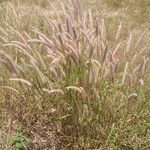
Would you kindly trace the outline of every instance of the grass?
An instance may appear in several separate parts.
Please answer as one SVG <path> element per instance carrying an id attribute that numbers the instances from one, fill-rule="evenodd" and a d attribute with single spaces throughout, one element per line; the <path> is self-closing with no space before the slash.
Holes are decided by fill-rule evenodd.
<path id="1" fill-rule="evenodd" d="M 32 149 L 36 150 L 57 149 L 75 150 L 79 149 L 128 150 L 145 150 L 150 149 L 150 117 L 149 112 L 150 106 L 149 97 L 150 99 L 149 59 L 150 55 L 149 48 L 150 47 L 149 40 L 150 33 L 149 24 L 149 0 L 127 1 L 111 0 L 101 1 L 100 5 L 94 1 L 85 0 L 80 5 L 79 1 L 59 1 L 51 2 L 39 0 L 39 1 L 12 1 L 1 2 L 0 7 L 0 17 L 1 21 L 0 26 L 0 66 L 1 70 L 0 75 L 0 94 L 1 110 L 0 149 L 4 150 L 17 149 Z M 15 139 L 15 143 L 10 142 Z"/>

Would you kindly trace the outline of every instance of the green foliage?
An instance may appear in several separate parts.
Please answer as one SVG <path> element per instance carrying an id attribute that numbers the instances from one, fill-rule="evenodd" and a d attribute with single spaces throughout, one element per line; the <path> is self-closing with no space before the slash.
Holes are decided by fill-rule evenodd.
<path id="1" fill-rule="evenodd" d="M 27 150 L 27 145 L 24 143 L 28 143 L 29 141 L 26 137 L 22 135 L 21 129 L 18 129 L 17 133 L 16 134 L 13 138 L 11 143 L 13 143 L 11 144 L 16 147 L 14 148 L 17 150 Z"/>
<path id="2" fill-rule="evenodd" d="M 150 107 L 149 68 L 149 56 L 147 51 L 149 44 L 149 31 L 140 27 L 144 26 L 149 12 L 149 0 L 103 0 L 101 7 L 101 13 L 96 11 L 95 5 L 95 1 L 86 0 L 87 6 L 80 8 L 76 0 L 70 5 L 71 1 L 61 1 L 64 6 L 62 10 L 54 1 L 54 6 L 50 7 L 47 0 L 41 0 L 37 1 L 33 0 L 12 0 L 6 8 L 1 7 L 1 12 L 0 17 L 2 20 L 0 31 L 0 70 L 0 94 L 2 114 L 2 119 L 6 125 L 5 132 L 9 129 L 9 134 L 15 130 L 16 124 L 22 124 L 23 130 L 19 129 L 12 140 L 12 147 L 18 150 L 37 149 L 50 149 L 51 145 L 50 141 L 53 141 L 52 145 L 58 146 L 58 149 L 84 149 L 136 150 L 149 148 L 150 130 L 150 118 L 149 111 Z M 30 137 L 31 141 L 26 138 L 26 134 Z M 140 18 L 143 19 L 139 24 Z M 92 9 L 86 10 L 88 7 Z M 40 10 L 39 15 L 36 14 Z M 3 146 L 5 150 L 7 146 Z M 60 1 L 56 1 L 60 4 Z M 130 31 L 133 31 L 131 35 Z"/>

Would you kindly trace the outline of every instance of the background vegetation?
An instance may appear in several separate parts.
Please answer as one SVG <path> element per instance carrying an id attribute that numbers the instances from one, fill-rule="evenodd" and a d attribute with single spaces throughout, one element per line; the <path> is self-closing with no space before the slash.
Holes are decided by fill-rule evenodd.
<path id="1" fill-rule="evenodd" d="M 1 111 L 0 118 L 0 149 L 5 150 L 21 149 L 42 150 L 56 149 L 79 150 L 83 149 L 122 150 L 146 150 L 150 149 L 150 88 L 150 65 L 149 61 L 150 53 L 150 0 L 84 0 L 81 2 L 77 0 L 57 0 L 53 1 L 43 0 L 4 0 L 0 2 L 0 51 L 0 107 Z"/>

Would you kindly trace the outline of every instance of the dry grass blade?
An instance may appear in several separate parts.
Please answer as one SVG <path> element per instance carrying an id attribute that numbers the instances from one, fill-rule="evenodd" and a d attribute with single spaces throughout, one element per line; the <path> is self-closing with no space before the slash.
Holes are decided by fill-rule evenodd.
<path id="1" fill-rule="evenodd" d="M 127 73 L 128 65 L 128 61 L 125 66 L 125 67 L 122 79 L 122 85 L 121 83 L 122 87 L 124 85 Z"/>
<path id="2" fill-rule="evenodd" d="M 122 23 L 120 23 L 120 24 L 117 31 L 115 39 L 118 40 L 119 39 L 122 27 Z"/>
<path id="3" fill-rule="evenodd" d="M 119 43 L 116 47 L 113 52 L 113 56 L 115 56 L 121 45 L 121 43 Z"/>
<path id="4" fill-rule="evenodd" d="M 11 43 L 6 43 L 8 44 L 4 44 L 4 46 L 9 46 L 18 48 L 18 51 L 24 54 L 24 55 L 28 57 L 31 62 L 37 63 L 36 59 L 25 49 L 24 48 L 17 44 Z"/>
<path id="5" fill-rule="evenodd" d="M 9 71 L 15 74 L 17 74 L 17 65 L 16 65 L 14 61 L 13 63 L 13 60 L 8 56 L 10 55 L 8 55 L 2 51 L 0 51 L 0 57 L 3 59 L 1 59 L 3 64 L 6 66 Z"/>
<path id="6" fill-rule="evenodd" d="M 9 86 L 0 86 L 0 88 L 4 89 L 9 90 L 18 94 L 20 94 L 20 92 L 14 88 L 13 88 Z"/>
<path id="7" fill-rule="evenodd" d="M 149 28 L 147 28 L 140 37 L 137 41 L 135 45 L 135 49 L 137 49 L 140 44 L 141 44 L 142 40 L 147 32 L 149 31 Z"/>
<path id="8" fill-rule="evenodd" d="M 41 40 L 37 39 L 31 39 L 26 41 L 28 42 L 26 43 L 37 43 L 42 44 L 47 47 L 48 47 L 51 51 L 53 47 L 51 46 L 53 45 L 50 45 L 46 42 L 45 41 L 40 39 Z"/>
<path id="9" fill-rule="evenodd" d="M 86 93 L 83 87 L 71 86 L 66 87 L 67 90 L 71 89 L 78 92 L 80 94 L 84 97 L 86 96 Z"/>
<path id="10" fill-rule="evenodd" d="M 37 34 L 40 39 L 41 36 L 43 40 L 44 39 L 45 42 L 52 46 L 52 41 L 47 37 L 45 37 L 47 36 L 42 33 L 36 30 L 33 30 L 33 32 Z"/>
<path id="11" fill-rule="evenodd" d="M 149 29 L 144 28 L 150 24 L 146 14 L 148 10 L 148 0 L 62 0 L 8 0 L 0 0 L 0 18 L 0 50 L 0 70 L 1 68 L 0 77 L 0 109 L 2 110 L 0 123 L 0 149 L 4 150 L 17 149 L 18 145 L 26 145 L 27 149 L 37 150 L 64 149 L 112 149 L 141 149 L 145 147 L 149 144 L 149 118 L 148 114 L 150 107 L 149 80 L 150 70 L 149 60 L 150 56 L 149 49 Z M 10 146 L 9 141 L 11 134 L 18 138 L 18 134 L 22 138 L 21 143 L 17 142 Z M 16 131 L 21 126 L 22 135 Z M 27 135 L 30 139 L 29 143 L 24 139 Z M 143 23 L 145 19 L 147 23 Z M 141 21 L 137 22 L 138 18 Z"/>
<path id="12" fill-rule="evenodd" d="M 26 43 L 25 44 L 17 41 L 11 41 L 10 44 L 14 45 L 12 44 L 17 45 L 28 51 L 30 53 L 32 53 L 32 48 L 30 47 L 31 46 Z M 9 45 L 9 42 L 8 43 Z M 7 43 L 6 44 L 7 46 Z"/>
<path id="13" fill-rule="evenodd" d="M 88 28 L 93 29 L 93 24 L 94 26 L 93 22 L 93 18 L 91 10 L 89 9 L 88 13 L 89 17 L 89 25 L 90 27 Z"/>
<path id="14" fill-rule="evenodd" d="M 26 39 L 21 35 L 21 33 L 16 30 L 11 26 L 6 23 L 6 24 L 9 28 L 12 33 L 14 33 L 20 38 L 21 42 L 26 43 Z"/>
<path id="15" fill-rule="evenodd" d="M 8 80 L 12 81 L 16 81 L 26 85 L 30 87 L 33 85 L 28 81 L 24 79 L 20 78 L 11 78 Z"/>
<path id="16" fill-rule="evenodd" d="M 107 33 L 106 32 L 106 28 L 105 21 L 106 20 L 102 19 L 101 24 L 101 37 L 103 42 L 105 42 L 107 38 L 106 37 Z"/>
<path id="17" fill-rule="evenodd" d="M 47 81 L 46 76 L 44 74 L 39 68 L 36 64 L 33 64 L 34 69 L 36 70 L 38 79 L 41 84 L 45 84 Z"/>
<path id="18" fill-rule="evenodd" d="M 25 31 L 23 31 L 23 35 L 26 40 L 31 40 L 32 39 L 29 34 Z"/>
<path id="19" fill-rule="evenodd" d="M 143 58 L 143 59 L 139 65 L 133 70 L 133 74 L 137 76 L 137 80 L 140 80 L 138 79 L 143 78 L 146 66 L 146 65 L 148 61 L 148 59 Z"/>
<path id="20" fill-rule="evenodd" d="M 42 90 L 45 92 L 47 92 L 49 94 L 59 94 L 64 95 L 64 91 L 60 89 L 47 89 L 43 88 Z"/>
<path id="21" fill-rule="evenodd" d="M 125 53 L 128 53 L 130 49 L 131 45 L 132 37 L 133 37 L 132 33 L 130 33 L 127 43 L 127 47 L 125 51 Z"/>

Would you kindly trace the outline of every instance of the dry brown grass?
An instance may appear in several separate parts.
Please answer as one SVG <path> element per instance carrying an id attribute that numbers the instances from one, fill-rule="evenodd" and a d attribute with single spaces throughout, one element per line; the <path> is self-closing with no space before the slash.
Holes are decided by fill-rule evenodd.
<path id="1" fill-rule="evenodd" d="M 47 0 L 31 1 L 15 1 L 11 0 L 0 4 L 0 17 L 1 21 L 0 26 L 0 63 L 1 61 L 0 84 L 1 120 L 0 145 L 2 150 L 15 149 L 15 146 L 11 146 L 10 142 L 13 136 L 17 134 L 17 129 L 22 127 L 22 133 L 25 137 L 29 137 L 31 141 L 28 143 L 25 142 L 29 149 L 96 149 L 100 148 L 104 149 L 131 149 L 135 150 L 140 149 L 149 149 L 150 141 L 149 125 L 150 121 L 150 117 L 148 112 L 150 107 L 149 98 L 149 82 L 150 69 L 149 60 L 150 54 L 149 49 L 150 45 L 149 40 L 150 35 L 149 24 L 149 4 L 148 0 L 129 1 L 109 0 L 103 1 L 95 7 L 96 1 L 84 0 L 81 8 L 78 0 L 74 2 L 72 6 L 71 1 L 55 1 L 50 5 Z M 64 4 L 64 10 L 60 3 Z"/>

